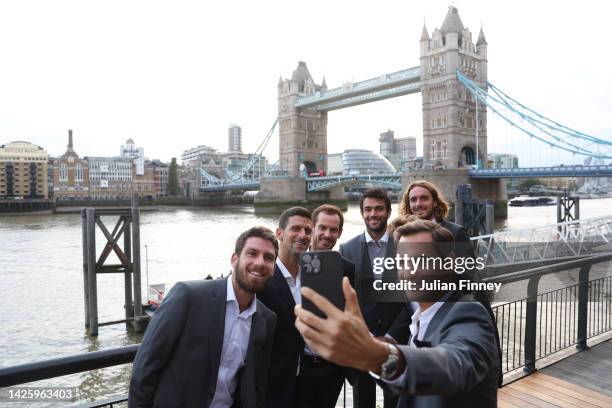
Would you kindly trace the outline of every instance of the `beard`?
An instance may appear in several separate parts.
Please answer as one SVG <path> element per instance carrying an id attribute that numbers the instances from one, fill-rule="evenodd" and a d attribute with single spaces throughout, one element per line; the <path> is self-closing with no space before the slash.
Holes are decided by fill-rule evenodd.
<path id="1" fill-rule="evenodd" d="M 367 229 L 374 232 L 378 234 L 383 233 L 387 230 L 388 217 L 381 219 L 378 227 L 375 228 L 371 227 L 369 222 L 366 223 Z"/>
<path id="2" fill-rule="evenodd" d="M 254 283 L 249 283 L 246 277 L 247 271 L 241 266 L 239 259 L 236 264 L 235 272 L 236 276 L 236 281 L 239 287 L 246 292 L 255 294 L 263 289 L 266 284 L 258 285 Z"/>

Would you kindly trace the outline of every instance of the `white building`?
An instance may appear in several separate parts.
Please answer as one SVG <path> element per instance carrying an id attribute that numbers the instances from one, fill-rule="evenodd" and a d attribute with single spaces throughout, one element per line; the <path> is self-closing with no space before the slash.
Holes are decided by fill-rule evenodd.
<path id="1" fill-rule="evenodd" d="M 228 152 L 242 152 L 242 141 L 241 128 L 234 124 L 230 124 L 228 130 Z"/>
<path id="2" fill-rule="evenodd" d="M 122 158 L 140 159 L 144 159 L 144 147 L 136 147 L 133 139 L 129 138 L 125 145 L 121 145 L 120 156 Z"/>

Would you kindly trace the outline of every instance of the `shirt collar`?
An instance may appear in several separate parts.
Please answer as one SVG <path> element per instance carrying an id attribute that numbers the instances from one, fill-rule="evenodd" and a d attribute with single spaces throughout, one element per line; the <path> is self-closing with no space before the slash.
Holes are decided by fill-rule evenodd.
<path id="1" fill-rule="evenodd" d="M 281 272 L 286 279 L 289 278 L 294 279 L 293 277 L 286 267 L 282 262 L 278 256 L 276 259 L 276 264 L 279 268 Z M 300 269 L 298 265 L 298 273 L 296 276 L 299 280 L 300 274 Z"/>
<path id="2" fill-rule="evenodd" d="M 374 242 L 376 242 L 370 235 L 367 230 L 364 232 L 365 238 L 367 243 Z M 387 231 L 386 231 L 384 235 L 382 236 L 378 242 L 378 243 L 382 242 L 387 243 L 389 239 L 389 235 Z"/>
<path id="3" fill-rule="evenodd" d="M 238 307 L 239 305 L 235 293 L 232 282 L 232 276 L 230 275 L 227 279 L 227 289 L 226 302 L 235 302 Z M 256 311 L 256 297 L 254 296 L 249 307 L 245 310 L 239 313 L 239 317 L 247 318 L 253 315 Z"/>

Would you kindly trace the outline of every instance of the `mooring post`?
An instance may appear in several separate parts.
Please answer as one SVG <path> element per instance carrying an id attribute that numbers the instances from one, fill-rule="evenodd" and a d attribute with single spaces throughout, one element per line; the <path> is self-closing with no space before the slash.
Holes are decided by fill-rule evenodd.
<path id="1" fill-rule="evenodd" d="M 86 209 L 82 207 L 81 212 L 82 234 L 83 258 L 83 265 L 82 265 L 84 288 L 84 315 L 85 326 L 87 330 L 90 324 L 89 319 L 89 306 L 88 283 L 88 253 L 87 216 Z"/>
<path id="2" fill-rule="evenodd" d="M 128 260 L 129 261 L 124 274 L 125 305 L 125 313 L 126 321 L 134 317 L 134 311 L 132 295 L 132 276 L 133 266 L 131 244 L 131 226 L 132 220 L 131 216 L 125 216 L 124 221 L 125 225 L 124 234 L 124 252 Z"/>
<path id="3" fill-rule="evenodd" d="M 494 206 L 492 202 L 488 200 L 486 204 L 485 213 L 485 230 L 486 228 L 485 234 L 493 234 L 494 228 Z"/>
<path id="4" fill-rule="evenodd" d="M 86 212 L 87 216 L 87 249 L 88 271 L 89 312 L 89 334 L 92 336 L 98 336 L 98 322 L 97 299 L 96 260 L 95 227 L 95 208 L 87 208 Z"/>
<path id="5" fill-rule="evenodd" d="M 141 267 L 140 244 L 139 221 L 139 210 L 138 197 L 135 193 L 132 197 L 132 215 L 133 233 L 132 237 L 133 249 L 132 253 L 133 257 L 133 270 L 134 276 L 133 280 L 134 288 L 134 322 L 138 323 L 136 320 L 143 316 L 141 289 Z"/>
<path id="6" fill-rule="evenodd" d="M 573 197 L 574 203 L 574 218 L 575 220 L 579 220 L 580 218 L 580 198 L 579 196 L 575 196 Z"/>

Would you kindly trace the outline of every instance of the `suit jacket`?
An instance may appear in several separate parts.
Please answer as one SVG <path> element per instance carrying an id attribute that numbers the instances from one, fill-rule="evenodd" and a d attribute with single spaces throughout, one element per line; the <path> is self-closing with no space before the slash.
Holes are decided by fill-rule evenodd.
<path id="1" fill-rule="evenodd" d="M 456 256 L 461 257 L 465 257 L 476 258 L 474 247 L 468 234 L 465 228 L 458 224 L 443 219 L 440 225 L 450 231 L 454 236 L 455 242 L 460 244 L 456 246 Z M 402 344 L 407 344 L 409 333 L 409 327 L 411 323 L 411 317 L 414 312 L 408 302 L 402 310 L 393 325 L 389 330 L 389 334 L 397 341 Z M 480 302 L 484 307 L 492 322 L 495 322 L 495 316 L 492 310 L 490 301 L 486 293 L 480 291 L 473 294 L 476 301 Z M 501 388 L 503 380 L 501 346 L 497 326 L 494 324 L 496 344 L 498 351 L 498 361 L 499 363 L 498 384 Z M 476 282 L 480 281 L 481 277 L 476 270 L 467 270 L 464 277 Z"/>
<path id="2" fill-rule="evenodd" d="M 371 286 L 374 276 L 367 247 L 367 244 L 364 233 L 361 233 L 345 243 L 341 244 L 339 248 L 341 255 L 351 261 L 355 266 L 355 286 L 358 296 L 361 309 L 369 331 L 378 337 L 384 335 L 391 325 L 402 308 L 404 302 L 384 302 L 373 300 L 372 295 L 373 290 Z M 395 257 L 395 246 L 393 240 L 390 238 L 387 245 L 385 257 Z M 393 270 L 383 272 L 383 279 L 393 281 L 397 279 L 397 271 Z"/>
<path id="3" fill-rule="evenodd" d="M 228 278 L 225 279 L 179 282 L 170 291 L 150 322 L 134 361 L 128 399 L 128 407 L 161 407 L 166 408 L 209 407 L 215 393 L 223 342 Z M 252 316 L 246 363 L 241 370 L 239 383 L 234 396 L 234 406 L 247 407 L 264 407 L 264 399 L 267 386 L 268 370 L 277 316 L 257 299 L 256 311 Z"/>
<path id="4" fill-rule="evenodd" d="M 498 353 L 495 338 L 493 324 L 481 303 L 466 301 L 457 302 L 445 302 L 432 318 L 421 342 L 421 347 L 399 346 L 406 360 L 406 374 L 401 385 L 393 385 L 378 381 L 385 391 L 401 395 L 398 408 L 489 408 L 497 406 L 497 384 L 499 368 Z"/>
<path id="5" fill-rule="evenodd" d="M 295 316 L 294 312 L 295 302 L 285 278 L 276 264 L 273 277 L 268 282 L 263 291 L 258 294 L 258 299 L 263 302 L 266 306 L 276 313 L 278 319 L 274 338 L 269 371 L 269 387 L 266 398 L 265 408 L 284 408 L 297 406 L 299 399 L 297 376 L 298 365 L 303 355 L 305 344 L 295 325 Z"/>

